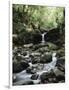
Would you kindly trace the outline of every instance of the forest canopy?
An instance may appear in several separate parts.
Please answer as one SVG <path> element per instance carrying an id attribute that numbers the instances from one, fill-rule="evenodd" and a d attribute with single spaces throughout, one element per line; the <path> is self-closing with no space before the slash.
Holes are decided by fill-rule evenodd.
<path id="1" fill-rule="evenodd" d="M 64 38 L 65 26 L 65 8 L 63 7 L 51 7 L 47 6 L 33 5 L 29 5 L 17 4 L 13 4 L 12 7 L 13 17 L 12 21 L 13 21 L 12 25 L 13 23 L 13 43 L 15 43 L 17 45 L 21 45 L 35 42 L 39 42 L 37 41 L 41 42 L 41 34 L 45 32 L 48 32 L 51 33 L 50 36 L 49 35 L 45 38 L 47 39 L 46 42 L 48 39 L 48 42 L 50 37 L 50 39 L 54 39 L 53 41 L 56 42 L 56 40 L 55 39 L 59 37 L 57 36 L 61 37 L 62 35 L 63 39 L 59 40 L 64 42 Z M 49 32 L 50 31 L 53 30 L 52 32 L 53 33 Z M 54 34 L 55 32 L 55 36 Z"/>
<path id="2" fill-rule="evenodd" d="M 55 28 L 59 27 L 60 29 L 64 29 L 64 25 L 65 21 L 64 19 L 65 15 L 65 11 L 64 7 L 51 7 L 45 6 L 31 5 L 13 4 L 13 33 L 17 33 L 17 35 L 20 31 L 21 33 L 23 29 L 24 32 L 24 29 L 31 30 L 35 29 L 39 29 L 40 31 L 40 28 L 49 29 L 54 27 Z"/>

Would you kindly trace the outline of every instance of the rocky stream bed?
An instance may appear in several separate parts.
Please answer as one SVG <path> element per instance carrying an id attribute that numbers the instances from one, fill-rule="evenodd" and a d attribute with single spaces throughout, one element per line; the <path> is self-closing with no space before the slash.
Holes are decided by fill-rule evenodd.
<path id="1" fill-rule="evenodd" d="M 44 43 L 42 43 L 33 45 L 32 43 L 23 45 L 22 47 L 14 47 L 13 52 L 13 78 L 12 76 L 13 80 L 13 85 L 26 85 L 41 84 L 54 83 L 58 83 L 62 82 L 61 83 L 65 82 L 65 60 L 64 51 L 64 47 L 60 48 L 56 45 L 52 43 L 48 42 Z"/>

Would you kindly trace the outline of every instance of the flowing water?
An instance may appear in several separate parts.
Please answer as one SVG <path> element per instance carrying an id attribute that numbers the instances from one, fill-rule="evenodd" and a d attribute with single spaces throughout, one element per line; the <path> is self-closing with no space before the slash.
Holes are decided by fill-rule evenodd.
<path id="1" fill-rule="evenodd" d="M 41 74 L 45 72 L 49 72 L 50 70 L 55 68 L 56 62 L 57 62 L 56 53 L 53 53 L 52 56 L 52 61 L 51 62 L 47 64 L 42 64 L 38 63 L 36 64 L 32 64 L 30 61 L 29 65 L 31 65 L 28 67 L 34 67 L 35 71 L 36 70 L 36 74 L 38 74 L 39 76 L 37 80 L 32 80 L 31 78 L 32 74 L 31 73 L 27 73 L 26 70 L 23 70 L 22 72 L 15 74 L 15 76 L 17 80 L 14 84 L 14 85 L 18 85 L 28 81 L 33 81 L 35 83 L 33 84 L 38 84 L 40 81 L 40 76 Z M 38 68 L 36 68 L 36 67 L 37 67 Z"/>
<path id="2" fill-rule="evenodd" d="M 14 85 L 20 85 L 25 82 L 29 81 L 33 81 L 35 83 L 33 84 L 38 84 L 40 81 L 40 75 L 45 72 L 48 72 L 55 68 L 56 62 L 57 62 L 56 53 L 53 53 L 52 56 L 52 61 L 50 63 L 44 64 L 36 63 L 38 64 L 32 64 L 32 62 L 29 62 L 29 67 L 34 67 L 34 70 L 37 72 L 35 73 L 39 75 L 37 79 L 36 80 L 32 80 L 31 78 L 32 74 L 31 73 L 27 73 L 26 70 L 23 70 L 22 72 L 15 74 L 14 74 L 16 81 L 15 83 L 14 81 Z M 45 41 L 44 37 L 46 33 L 46 32 L 40 35 L 42 35 L 42 41 L 41 41 L 43 45 L 45 42 Z M 28 51 L 26 56 L 21 56 L 24 58 L 28 58 L 29 60 L 29 51 Z M 36 52 L 35 55 L 37 54 Z M 34 54 L 33 52 L 32 54 Z"/>
<path id="3" fill-rule="evenodd" d="M 42 41 L 40 42 L 45 43 L 45 41 L 44 37 L 46 33 L 45 31 L 42 35 L 41 33 L 42 37 Z"/>

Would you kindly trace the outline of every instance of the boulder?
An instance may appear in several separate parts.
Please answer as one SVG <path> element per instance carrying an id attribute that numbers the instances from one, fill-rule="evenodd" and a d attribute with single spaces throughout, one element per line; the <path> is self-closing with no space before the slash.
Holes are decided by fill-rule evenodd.
<path id="1" fill-rule="evenodd" d="M 27 55 L 27 52 L 25 50 L 22 55 L 25 56 Z"/>
<path id="2" fill-rule="evenodd" d="M 31 73 L 31 69 L 33 68 L 29 67 L 26 69 L 26 73 Z"/>
<path id="3" fill-rule="evenodd" d="M 49 76 L 49 74 L 47 73 L 42 73 L 41 77 L 40 75 L 41 82 L 45 82 L 43 81 L 48 80 Z"/>
<path id="4" fill-rule="evenodd" d="M 31 67 L 29 67 L 26 69 L 26 73 L 35 74 L 36 72 L 36 70 Z"/>
<path id="5" fill-rule="evenodd" d="M 41 43 L 34 45 L 33 48 L 34 51 L 38 49 L 46 46 L 46 43 L 43 44 Z"/>
<path id="6" fill-rule="evenodd" d="M 38 52 L 33 52 L 30 54 L 32 57 L 36 56 L 40 56 L 42 54 Z"/>
<path id="7" fill-rule="evenodd" d="M 47 42 L 47 47 L 48 45 L 49 50 L 57 50 L 58 48 L 59 47 L 55 44 L 50 42 Z"/>
<path id="8" fill-rule="evenodd" d="M 17 73 L 22 71 L 23 70 L 27 69 L 28 66 L 29 68 L 29 64 L 25 61 L 21 61 L 19 62 L 13 62 L 13 73 Z"/>
<path id="9" fill-rule="evenodd" d="M 42 83 L 55 82 L 56 82 L 56 77 L 53 71 L 49 72 L 44 72 L 40 77 Z"/>
<path id="10" fill-rule="evenodd" d="M 37 52 L 39 52 L 43 54 L 44 53 L 48 51 L 49 51 L 49 49 L 47 45 L 46 47 L 42 47 L 38 49 L 37 48 Z"/>
<path id="11" fill-rule="evenodd" d="M 33 74 L 31 77 L 32 80 L 37 80 L 39 75 L 37 74 Z"/>
<path id="12" fill-rule="evenodd" d="M 65 56 L 65 49 L 64 48 L 60 48 L 57 52 L 57 54 L 59 58 Z"/>
<path id="13" fill-rule="evenodd" d="M 56 78 L 58 82 L 63 80 L 64 82 L 65 80 L 65 72 L 60 71 L 57 67 L 55 70 L 54 68 L 54 72 L 56 76 Z"/>
<path id="14" fill-rule="evenodd" d="M 56 79 L 57 79 L 58 82 L 65 82 L 65 76 L 63 75 L 58 75 Z"/>
<path id="15" fill-rule="evenodd" d="M 56 77 L 51 78 L 53 77 L 49 78 L 48 81 L 50 83 L 58 83 L 58 81 Z"/>
<path id="16" fill-rule="evenodd" d="M 24 48 L 32 48 L 33 46 L 33 44 L 31 43 L 30 44 L 26 44 L 25 43 Z"/>
<path id="17" fill-rule="evenodd" d="M 22 48 L 18 47 L 17 49 L 17 53 L 21 53 Z"/>
<path id="18" fill-rule="evenodd" d="M 34 33 L 33 36 L 33 44 L 37 44 L 41 42 L 42 38 L 41 34 L 37 33 Z"/>
<path id="19" fill-rule="evenodd" d="M 20 60 L 24 59 L 20 56 L 16 56 L 16 60 L 18 61 L 22 61 Z"/>
<path id="20" fill-rule="evenodd" d="M 56 65 L 58 68 L 60 70 L 64 72 L 65 72 L 65 57 L 62 57 L 58 58 Z"/>
<path id="21" fill-rule="evenodd" d="M 45 37 L 45 41 L 50 41 L 48 42 L 56 43 L 56 42 L 59 38 L 60 36 L 59 29 L 57 28 L 53 28 L 51 29 L 46 33 Z"/>
<path id="22" fill-rule="evenodd" d="M 32 59 L 31 57 L 32 64 L 38 64 L 36 63 L 40 62 L 40 57 L 33 57 Z"/>
<path id="23" fill-rule="evenodd" d="M 40 59 L 40 63 L 48 63 L 52 61 L 52 56 L 49 52 L 48 54 L 43 54 Z"/>

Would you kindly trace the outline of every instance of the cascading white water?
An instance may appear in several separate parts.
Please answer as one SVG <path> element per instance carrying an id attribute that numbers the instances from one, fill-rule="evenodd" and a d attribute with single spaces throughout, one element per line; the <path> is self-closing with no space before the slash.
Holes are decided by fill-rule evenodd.
<path id="1" fill-rule="evenodd" d="M 52 61 L 49 63 L 44 65 L 44 70 L 50 71 L 50 70 L 55 68 L 57 60 L 56 53 L 53 53 L 52 56 Z"/>
<path id="2" fill-rule="evenodd" d="M 39 74 L 39 76 L 37 80 L 33 80 L 31 78 L 32 74 L 28 74 L 25 69 L 24 71 L 23 71 L 17 74 L 16 75 L 16 76 L 18 80 L 18 81 L 13 84 L 17 85 L 18 83 L 18 85 L 25 82 L 26 81 L 31 81 L 31 79 L 35 84 L 39 82 L 40 82 L 40 75 L 45 72 L 49 72 L 50 70 L 55 68 L 57 60 L 56 53 L 53 53 L 52 56 L 52 61 L 50 63 L 46 64 L 44 64 L 44 68 L 40 70 L 37 70 L 36 74 Z M 30 67 L 34 66 L 32 67 L 38 66 L 39 68 L 39 65 L 37 64 L 32 64 L 31 62 L 29 63 Z"/>
<path id="3" fill-rule="evenodd" d="M 42 37 L 42 41 L 40 42 L 45 43 L 45 41 L 44 37 L 46 33 L 45 31 L 42 35 L 41 33 Z"/>
<path id="4" fill-rule="evenodd" d="M 39 76 L 37 80 L 32 80 L 31 78 L 32 74 L 30 72 L 29 74 L 25 71 L 27 70 L 24 70 L 21 72 L 15 75 L 17 76 L 13 78 L 17 78 L 17 80 L 14 84 L 14 85 L 18 85 L 23 83 L 27 81 L 32 81 L 36 84 L 40 82 L 40 76 L 41 74 L 45 72 L 49 72 L 50 70 L 55 68 L 57 60 L 56 53 L 52 53 L 52 61 L 50 63 L 44 64 L 39 64 L 41 63 L 37 64 L 39 63 L 35 64 L 32 64 L 32 62 L 29 62 L 29 67 L 33 67 L 36 71 L 36 75 L 37 73 Z M 42 35 L 41 33 L 42 37 L 42 41 L 41 41 L 43 45 L 45 42 L 44 35 L 45 37 L 46 33 L 45 31 Z M 27 58 L 29 59 L 29 51 L 27 51 L 27 55 L 22 57 L 24 58 L 28 59 Z M 36 55 L 36 53 L 32 53 L 32 55 Z M 37 52 L 37 54 L 38 54 L 38 53 Z M 19 55 L 20 57 L 20 54 Z"/>
<path id="5" fill-rule="evenodd" d="M 44 67 L 42 71 L 37 72 L 37 74 L 41 74 L 40 75 L 44 72 L 48 72 L 53 69 L 55 68 L 57 61 L 56 53 L 53 53 L 52 56 L 52 61 L 50 63 L 46 64 L 44 64 Z"/>

